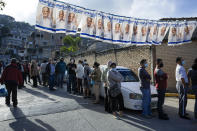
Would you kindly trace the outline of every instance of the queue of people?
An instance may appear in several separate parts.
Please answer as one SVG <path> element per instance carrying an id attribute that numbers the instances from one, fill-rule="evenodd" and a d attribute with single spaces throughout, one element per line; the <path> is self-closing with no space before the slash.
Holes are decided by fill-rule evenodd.
<path id="1" fill-rule="evenodd" d="M 101 71 L 99 62 L 94 62 L 93 68 L 90 67 L 86 60 L 79 60 L 77 65 L 75 61 L 72 57 L 67 65 L 62 57 L 57 63 L 52 58 L 48 61 L 44 60 L 40 67 L 34 59 L 31 63 L 26 62 L 22 63 L 17 61 L 16 59 L 12 59 L 11 62 L 4 70 L 0 80 L 1 84 L 5 84 L 8 91 L 8 95 L 6 98 L 6 105 L 10 106 L 10 96 L 12 92 L 12 96 L 13 106 L 16 107 L 18 103 L 17 98 L 17 86 L 19 89 L 24 86 L 24 82 L 27 84 L 32 78 L 33 82 L 32 88 L 38 87 L 38 83 L 43 86 L 47 87 L 48 85 L 50 91 L 54 91 L 57 89 L 54 87 L 63 88 L 63 82 L 66 70 L 68 75 L 67 88 L 67 92 L 70 94 L 83 95 L 84 100 L 85 99 L 93 97 L 94 99 L 93 104 L 99 104 L 100 100 L 100 89 L 102 82 L 104 83 L 105 97 L 105 111 L 112 113 L 116 119 L 123 116 L 123 108 L 124 110 L 123 97 L 121 91 L 121 82 L 124 81 L 124 77 L 120 74 L 116 68 L 117 64 L 115 62 L 109 61 L 107 64 L 107 68 L 103 71 Z M 176 67 L 175 74 L 177 85 L 176 83 L 176 88 L 179 95 L 179 109 L 178 113 L 181 119 L 191 119 L 186 111 L 187 101 L 187 93 L 188 89 L 191 85 L 193 91 L 196 97 L 195 102 L 194 116 L 197 120 L 197 59 L 195 59 L 192 66 L 187 73 L 184 67 L 185 63 L 184 59 L 181 57 L 177 57 L 176 62 L 177 66 Z M 140 85 L 140 89 L 142 93 L 142 114 L 144 118 L 150 119 L 154 116 L 151 110 L 151 91 L 150 87 L 151 83 L 151 75 L 147 72 L 148 63 L 146 59 L 142 59 L 140 62 L 140 66 L 138 69 L 138 74 Z M 164 120 L 169 120 L 168 114 L 164 111 L 163 107 L 165 100 L 165 95 L 167 87 L 168 76 L 166 72 L 163 70 L 164 64 L 163 60 L 158 58 L 156 62 L 156 67 L 154 71 L 155 87 L 157 89 L 158 97 L 157 109 L 158 111 L 158 118 Z M 43 77 L 41 82 L 40 75 Z"/>

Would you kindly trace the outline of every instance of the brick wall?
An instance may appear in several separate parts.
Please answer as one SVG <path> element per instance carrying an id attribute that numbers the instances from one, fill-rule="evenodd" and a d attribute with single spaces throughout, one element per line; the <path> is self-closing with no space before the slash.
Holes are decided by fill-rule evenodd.
<path id="1" fill-rule="evenodd" d="M 176 62 L 176 57 L 181 56 L 179 57 L 183 57 L 186 63 L 185 66 L 186 70 L 188 70 L 191 66 L 195 58 L 197 58 L 197 41 L 193 41 L 192 43 L 176 46 L 167 46 L 166 42 L 165 44 L 164 42 L 161 46 L 157 46 L 156 49 L 156 57 L 158 58 L 162 58 L 164 62 L 164 71 L 166 71 L 167 72 L 169 76 L 168 85 L 168 90 L 173 91 L 174 91 L 177 89 L 175 88 L 176 84 L 175 76 Z"/>
<path id="2" fill-rule="evenodd" d="M 137 74 L 137 70 L 139 66 L 139 62 L 143 59 L 147 59 L 148 63 L 149 67 L 148 65 L 147 71 L 151 74 L 152 74 L 155 67 L 152 65 L 157 62 L 154 60 L 157 60 L 150 56 L 152 55 L 150 54 L 155 55 L 155 58 L 162 58 L 164 62 L 164 71 L 168 73 L 169 77 L 168 84 L 168 90 L 173 92 L 177 89 L 175 87 L 176 83 L 175 78 L 175 73 L 176 63 L 175 61 L 177 56 L 181 56 L 185 59 L 186 63 L 185 66 L 187 71 L 191 66 L 193 62 L 193 61 L 197 56 L 197 41 L 193 41 L 192 43 L 178 46 L 169 46 L 165 43 L 159 46 L 156 46 L 156 52 L 151 52 L 151 48 L 149 46 L 145 46 L 131 47 L 115 50 L 111 50 L 98 53 L 87 53 L 75 56 L 75 59 L 77 63 L 80 59 L 82 60 L 87 59 L 87 60 L 91 67 L 95 61 L 99 62 L 102 66 L 102 64 L 106 64 L 110 60 L 114 61 L 118 63 L 118 65 L 127 67 L 131 69 Z M 70 58 L 71 57 L 66 57 L 66 62 L 68 63 Z"/>

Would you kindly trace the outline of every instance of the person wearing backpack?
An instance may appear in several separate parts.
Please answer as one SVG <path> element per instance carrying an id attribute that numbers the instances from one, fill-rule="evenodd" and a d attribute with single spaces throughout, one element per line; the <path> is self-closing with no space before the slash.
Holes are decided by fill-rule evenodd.
<path id="1" fill-rule="evenodd" d="M 118 110 L 119 111 L 119 115 L 120 117 L 123 116 L 123 110 L 124 106 L 123 101 L 123 97 L 121 91 L 121 83 L 124 79 L 122 75 L 116 70 L 116 63 L 112 62 L 114 63 L 111 63 L 110 67 L 111 69 L 109 71 L 107 76 L 109 85 L 108 88 L 109 86 L 109 93 L 111 100 L 112 106 L 112 110 L 113 116 L 117 119 L 119 118 L 117 114 Z"/>
<path id="2" fill-rule="evenodd" d="M 6 86 L 6 88 L 8 92 L 8 96 L 6 96 L 6 100 L 5 102 L 7 106 L 10 106 L 10 96 L 12 92 L 12 98 L 13 106 L 16 107 L 17 107 L 18 102 L 17 99 L 17 86 L 20 85 L 20 87 L 23 83 L 23 80 L 22 75 L 18 68 L 17 69 L 17 64 L 16 59 L 12 59 L 11 62 L 11 64 L 6 67 L 3 72 L 2 76 L 0 80 L 1 84 L 5 84 Z"/>

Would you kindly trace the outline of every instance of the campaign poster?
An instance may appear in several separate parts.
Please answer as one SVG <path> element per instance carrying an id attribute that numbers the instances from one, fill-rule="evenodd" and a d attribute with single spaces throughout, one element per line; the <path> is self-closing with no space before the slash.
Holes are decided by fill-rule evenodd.
<path id="1" fill-rule="evenodd" d="M 82 37 L 95 39 L 95 35 L 96 31 L 95 29 L 96 19 L 96 12 L 94 10 L 84 9 L 84 14 L 83 12 L 81 24 L 80 27 L 81 25 L 80 29 L 81 27 L 81 32 L 80 36 Z"/>
<path id="2" fill-rule="evenodd" d="M 38 7 L 37 6 L 36 22 L 36 29 L 53 33 L 55 32 L 55 29 L 53 27 L 53 22 L 55 18 L 52 16 L 54 16 L 53 14 L 53 10 L 55 6 L 55 2 L 52 0 L 39 0 Z"/>

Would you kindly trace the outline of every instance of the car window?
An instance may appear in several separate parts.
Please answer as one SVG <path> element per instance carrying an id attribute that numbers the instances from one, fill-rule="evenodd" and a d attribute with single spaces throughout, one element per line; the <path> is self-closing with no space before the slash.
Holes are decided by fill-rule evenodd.
<path id="1" fill-rule="evenodd" d="M 120 73 L 124 78 L 124 82 L 138 82 L 139 80 L 137 76 L 133 71 L 129 70 L 118 70 Z"/>

